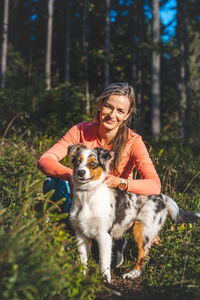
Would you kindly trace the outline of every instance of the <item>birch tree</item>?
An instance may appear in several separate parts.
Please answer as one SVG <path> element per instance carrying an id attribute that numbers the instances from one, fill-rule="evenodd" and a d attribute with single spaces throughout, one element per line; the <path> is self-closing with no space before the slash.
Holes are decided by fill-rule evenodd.
<path id="1" fill-rule="evenodd" d="M 109 84 L 110 78 L 110 67 L 109 63 L 110 47 L 110 0 L 106 0 L 106 10 L 105 27 L 105 61 L 104 76 L 104 80 L 105 86 Z"/>
<path id="2" fill-rule="evenodd" d="M 160 39 L 160 26 L 159 5 L 159 0 L 153 0 L 152 3 L 152 25 L 153 41 L 155 49 L 154 50 L 152 54 L 152 74 L 151 93 L 152 97 L 151 110 L 151 129 L 153 138 L 159 138 L 160 134 L 161 127 L 160 122 L 160 55 L 157 48 L 158 48 L 159 43 Z"/>
<path id="3" fill-rule="evenodd" d="M 1 62 L 1 88 L 4 88 L 5 86 L 6 80 L 6 76 L 7 58 L 7 50 L 8 32 L 8 28 L 9 10 L 9 0 L 4 0 L 4 7 L 3 22 L 2 39 L 2 45 Z"/>
<path id="4" fill-rule="evenodd" d="M 47 34 L 46 51 L 46 59 L 45 66 L 46 84 L 46 89 L 49 90 L 51 89 L 51 66 L 52 48 L 52 41 L 53 23 L 53 0 L 48 0 L 48 15 L 47 30 Z"/>

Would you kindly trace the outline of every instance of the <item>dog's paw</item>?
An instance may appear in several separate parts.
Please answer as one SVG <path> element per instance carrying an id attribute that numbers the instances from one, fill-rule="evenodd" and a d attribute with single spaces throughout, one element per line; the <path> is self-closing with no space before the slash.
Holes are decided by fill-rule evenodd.
<path id="1" fill-rule="evenodd" d="M 141 274 L 141 270 L 133 270 L 129 272 L 122 275 L 122 276 L 124 280 L 127 279 L 134 279 L 140 276 Z"/>
<path id="2" fill-rule="evenodd" d="M 111 276 L 110 269 L 107 269 L 107 270 L 103 272 L 103 277 L 104 277 L 106 282 L 111 283 Z"/>

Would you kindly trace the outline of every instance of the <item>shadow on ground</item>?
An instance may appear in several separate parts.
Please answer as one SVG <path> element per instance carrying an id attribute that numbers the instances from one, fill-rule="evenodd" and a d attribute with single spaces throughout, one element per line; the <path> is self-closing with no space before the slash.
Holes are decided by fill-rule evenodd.
<path id="1" fill-rule="evenodd" d="M 111 284 L 105 284 L 104 291 L 98 294 L 96 300 L 135 300 L 133 299 L 142 300 L 200 300 L 200 290 L 198 286 L 198 288 L 192 287 L 191 288 L 185 287 L 162 287 L 155 289 L 148 287 L 143 287 L 141 283 L 141 278 L 134 280 L 123 280 L 120 275 L 121 275 L 121 270 L 115 270 Z"/>

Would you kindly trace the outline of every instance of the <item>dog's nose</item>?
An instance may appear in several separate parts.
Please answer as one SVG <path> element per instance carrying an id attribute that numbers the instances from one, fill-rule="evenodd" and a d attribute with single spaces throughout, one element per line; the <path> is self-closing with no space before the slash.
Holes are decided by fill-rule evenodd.
<path id="1" fill-rule="evenodd" d="M 79 177 L 83 177 L 86 173 L 86 171 L 84 170 L 79 170 L 77 173 L 77 174 Z"/>

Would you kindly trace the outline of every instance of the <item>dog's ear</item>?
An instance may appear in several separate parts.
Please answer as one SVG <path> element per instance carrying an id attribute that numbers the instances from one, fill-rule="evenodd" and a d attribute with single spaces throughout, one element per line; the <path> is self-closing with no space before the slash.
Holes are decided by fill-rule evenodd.
<path id="1" fill-rule="evenodd" d="M 68 155 L 72 158 L 74 157 L 81 148 L 87 148 L 81 143 L 77 143 L 79 144 L 70 145 L 68 148 Z"/>
<path id="2" fill-rule="evenodd" d="M 103 165 L 107 164 L 108 162 L 112 162 L 111 161 L 114 157 L 114 153 L 113 151 L 109 151 L 105 149 L 102 147 L 96 147 L 98 148 L 94 148 L 97 150 L 99 162 Z"/>

